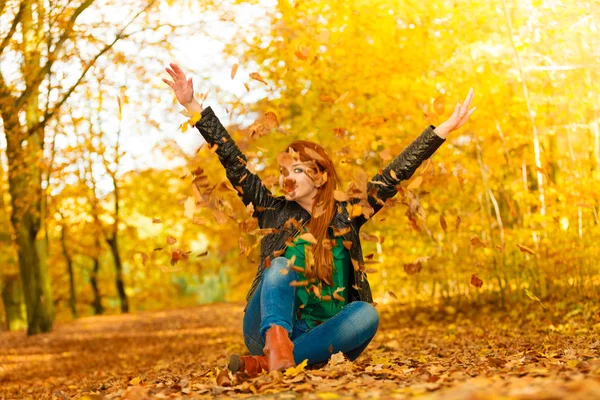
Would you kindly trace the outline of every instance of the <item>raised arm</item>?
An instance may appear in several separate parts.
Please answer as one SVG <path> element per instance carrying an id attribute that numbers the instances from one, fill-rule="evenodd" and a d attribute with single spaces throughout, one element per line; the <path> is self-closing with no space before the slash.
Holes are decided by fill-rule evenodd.
<path id="1" fill-rule="evenodd" d="M 277 201 L 263 184 L 258 176 L 250 172 L 246 166 L 247 159 L 218 119 L 210 107 L 204 110 L 194 97 L 193 93 L 192 78 L 186 79 L 185 74 L 176 64 L 170 64 L 170 68 L 165 69 L 173 78 L 173 82 L 163 79 L 174 91 L 179 102 L 187 109 L 190 114 L 199 113 L 201 117 L 196 126 L 206 141 L 212 146 L 217 146 L 216 153 L 226 172 L 226 176 L 236 190 L 245 205 L 253 204 L 255 210 L 253 215 L 257 217 L 267 208 L 273 207 Z"/>
<path id="2" fill-rule="evenodd" d="M 469 109 L 474 94 L 471 88 L 464 103 L 457 105 L 451 117 L 436 128 L 432 125 L 427 128 L 399 155 L 387 166 L 367 183 L 367 200 L 373 211 L 372 216 L 382 209 L 386 200 L 396 195 L 397 191 L 396 187 L 401 181 L 410 179 L 418 167 L 427 159 L 443 144 L 449 133 L 461 127 L 465 123 L 476 108 Z M 365 223 L 368 219 L 361 215 L 356 220 L 359 226 Z"/>

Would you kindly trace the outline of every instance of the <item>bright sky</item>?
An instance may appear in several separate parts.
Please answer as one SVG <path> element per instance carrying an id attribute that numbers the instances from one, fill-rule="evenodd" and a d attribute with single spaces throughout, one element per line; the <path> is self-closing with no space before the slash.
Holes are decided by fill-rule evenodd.
<path id="1" fill-rule="evenodd" d="M 246 124 L 252 123 L 250 119 L 238 116 L 233 122 L 225 110 L 224 100 L 234 98 L 249 102 L 257 101 L 268 94 L 257 85 L 248 94 L 243 83 L 249 80 L 248 73 L 257 71 L 258 65 L 240 65 L 234 81 L 230 78 L 231 68 L 238 60 L 226 57 L 223 53 L 224 45 L 235 35 L 239 35 L 242 27 L 254 25 L 264 17 L 267 9 L 276 6 L 276 0 L 263 0 L 257 5 L 244 4 L 232 6 L 232 1 L 224 1 L 220 6 L 231 8 L 234 23 L 220 21 L 217 15 L 202 12 L 191 2 L 191 8 L 167 7 L 164 3 L 156 15 L 160 15 L 160 23 L 170 23 L 179 25 L 194 24 L 208 32 L 210 37 L 199 33 L 186 38 L 176 32 L 170 42 L 174 56 L 170 58 L 167 48 L 162 56 L 152 52 L 153 56 L 178 63 L 193 79 L 196 95 L 209 91 L 209 96 L 204 102 L 205 107 L 210 105 L 224 124 L 232 122 Z M 122 159 L 119 169 L 122 173 L 131 170 L 150 167 L 167 168 L 178 161 L 169 160 L 153 149 L 156 144 L 167 138 L 173 139 L 186 151 L 190 153 L 197 149 L 203 141 L 197 130 L 191 129 L 184 133 L 178 128 L 186 118 L 178 113 L 183 107 L 172 104 L 174 96 L 170 88 L 162 82 L 161 77 L 170 78 L 164 69 L 167 65 L 157 65 L 155 60 L 149 59 L 145 67 L 148 72 L 156 71 L 150 91 L 142 93 L 132 90 L 126 91 L 131 100 L 130 104 L 124 107 L 121 140 L 121 149 L 128 154 Z M 139 114 L 138 106 L 146 99 L 136 99 L 135 96 L 147 96 L 149 92 L 157 96 L 149 102 L 151 109 L 147 110 L 161 126 L 160 132 L 142 124 L 134 123 L 133 115 Z M 103 8 L 86 11 L 80 17 L 80 23 L 90 23 L 115 19 L 121 22 L 125 17 L 125 13 Z M 0 68 L 7 81 L 17 83 L 19 77 L 17 60 L 4 55 Z M 117 128 L 117 119 L 113 109 L 108 109 L 102 120 L 103 130 L 115 132 Z M 136 77 L 126 76 L 117 68 L 112 78 L 125 86 L 137 87 Z M 136 48 L 129 42 L 122 41 L 117 44 L 123 49 L 143 55 L 145 50 Z M 100 192 L 105 193 L 112 191 L 112 185 L 107 178 L 100 182 Z M 69 139 L 64 136 L 57 138 L 57 147 L 73 143 L 74 138 Z M 105 96 L 115 100 L 120 88 L 116 87 Z M 65 73 L 65 87 L 67 78 L 78 76 L 79 71 L 72 70 Z M 6 148 L 5 136 L 0 134 L 0 150 Z M 260 28 L 269 29 L 267 19 Z M 6 167 L 6 159 L 2 150 L 2 162 Z M 103 59 L 104 65 L 111 62 Z M 91 106 L 83 103 L 82 108 Z M 0 32 L 6 32 L 3 25 Z M 140 29 L 132 26 L 132 30 Z M 217 99 L 216 88 L 219 92 Z"/>

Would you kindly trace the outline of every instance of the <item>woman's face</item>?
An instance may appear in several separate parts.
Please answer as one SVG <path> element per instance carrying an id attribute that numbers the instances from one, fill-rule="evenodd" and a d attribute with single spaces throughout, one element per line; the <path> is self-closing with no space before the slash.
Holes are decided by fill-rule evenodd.
<path id="1" fill-rule="evenodd" d="M 312 200 L 316 194 L 318 190 L 310 176 L 307 173 L 309 167 L 299 160 L 295 160 L 291 157 L 286 157 L 279 160 L 280 168 L 280 172 L 279 183 L 284 193 L 286 200 L 293 200 L 297 201 L 302 200 Z"/>

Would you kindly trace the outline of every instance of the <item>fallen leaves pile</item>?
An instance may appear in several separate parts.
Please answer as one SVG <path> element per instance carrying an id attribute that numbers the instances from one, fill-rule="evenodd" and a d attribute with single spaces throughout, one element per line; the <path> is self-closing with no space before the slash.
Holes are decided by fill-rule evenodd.
<path id="1" fill-rule="evenodd" d="M 548 305 L 546 310 L 533 302 L 505 311 L 485 304 L 459 312 L 451 307 L 429 307 L 413 308 L 396 303 L 378 306 L 381 316 L 381 324 L 377 335 L 364 353 L 354 362 L 349 362 L 341 353 L 333 354 L 327 365 L 313 366 L 301 365 L 283 372 L 272 372 L 253 377 L 240 373 L 233 375 L 226 370 L 227 356 L 232 353 L 247 354 L 241 335 L 243 304 L 222 303 L 178 310 L 85 318 L 69 323 L 57 324 L 54 332 L 27 338 L 23 331 L 0 333 L 0 399 L 117 399 L 247 397 L 265 396 L 286 399 L 300 398 L 329 399 L 352 397 L 410 398 L 415 396 L 434 399 L 458 398 L 479 399 L 600 399 L 600 315 L 597 305 Z"/>

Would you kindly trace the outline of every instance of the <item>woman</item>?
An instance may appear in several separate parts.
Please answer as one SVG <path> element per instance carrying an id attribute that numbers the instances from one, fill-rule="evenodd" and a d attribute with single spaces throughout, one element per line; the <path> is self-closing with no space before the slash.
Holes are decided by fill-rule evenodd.
<path id="1" fill-rule="evenodd" d="M 366 277 L 359 233 L 361 226 L 384 206 L 386 200 L 395 196 L 400 181 L 409 179 L 418 167 L 440 147 L 449 133 L 463 125 L 476 108 L 469 110 L 473 95 L 471 89 L 464 104 L 458 104 L 451 117 L 435 129 L 431 125 L 381 172 L 368 182 L 365 192 L 354 186 L 347 201 L 334 200 L 334 190 L 339 186 L 339 180 L 330 157 L 320 145 L 307 141 L 297 141 L 290 144 L 277 157 L 281 174 L 279 183 L 286 195 L 275 198 L 258 177 L 247 169 L 245 157 L 210 108 L 203 110 L 193 95 L 192 79 L 187 79 L 178 65 L 172 64 L 166 70 L 174 81 L 163 79 L 174 91 L 178 101 L 192 114 L 200 113 L 201 117 L 196 126 L 209 145 L 218 145 L 216 152 L 230 181 L 245 205 L 252 204 L 260 228 L 271 228 L 275 231 L 262 238 L 259 268 L 248 295 L 243 324 L 244 339 L 251 356 L 230 356 L 229 369 L 234 372 L 241 370 L 253 374 L 266 370 L 283 370 L 307 359 L 309 365 L 327 361 L 332 353 L 342 351 L 349 360 L 355 360 L 367 346 L 378 329 L 379 315 L 372 303 L 372 294 Z"/>

